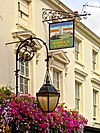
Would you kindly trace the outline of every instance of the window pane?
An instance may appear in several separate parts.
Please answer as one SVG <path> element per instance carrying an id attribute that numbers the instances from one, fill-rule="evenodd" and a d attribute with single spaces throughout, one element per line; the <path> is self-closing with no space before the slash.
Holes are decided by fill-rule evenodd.
<path id="1" fill-rule="evenodd" d="M 93 63 L 93 70 L 95 70 L 96 65 L 97 64 Z"/>
<path id="2" fill-rule="evenodd" d="M 80 86 L 79 88 L 80 85 L 77 83 L 75 83 L 75 96 L 76 98 L 80 98 L 80 94 L 78 93 L 80 93 L 79 90 Z"/>
<path id="3" fill-rule="evenodd" d="M 56 79 L 56 73 L 57 72 L 53 71 L 53 79 Z"/>
<path id="4" fill-rule="evenodd" d="M 93 105 L 96 105 L 96 93 L 97 92 L 93 91 Z"/>
<path id="5" fill-rule="evenodd" d="M 75 108 L 79 110 L 80 106 L 80 86 L 81 84 L 77 82 L 75 82 Z"/>
<path id="6" fill-rule="evenodd" d="M 92 58 L 93 66 L 93 70 L 97 69 L 96 68 L 97 58 L 97 52 L 93 50 L 92 53 Z"/>
<path id="7" fill-rule="evenodd" d="M 24 79 L 24 84 L 28 85 L 28 79 Z"/>
<path id="8" fill-rule="evenodd" d="M 25 68 L 25 76 L 28 77 L 29 77 L 29 69 L 27 68 Z"/>
<path id="9" fill-rule="evenodd" d="M 26 67 L 28 67 L 28 61 L 26 61 L 25 64 Z"/>
<path id="10" fill-rule="evenodd" d="M 20 84 L 20 93 L 23 94 L 24 92 L 23 88 L 23 84 Z"/>
<path id="11" fill-rule="evenodd" d="M 75 41 L 75 50 L 78 51 L 79 51 L 79 43 L 76 39 Z"/>
<path id="12" fill-rule="evenodd" d="M 28 93 L 28 86 L 25 85 L 25 93 Z"/>
<path id="13" fill-rule="evenodd" d="M 93 110 L 93 116 L 96 117 L 96 107 L 94 105 Z"/>
<path id="14" fill-rule="evenodd" d="M 24 66 L 21 66 L 21 74 L 24 75 Z"/>
<path id="15" fill-rule="evenodd" d="M 59 89 L 60 79 L 59 80 L 60 76 L 60 72 L 58 72 L 58 71 L 54 69 L 53 72 L 53 83 L 56 88 Z"/>
<path id="16" fill-rule="evenodd" d="M 20 83 L 23 83 L 23 77 L 20 76 Z"/>
<path id="17" fill-rule="evenodd" d="M 78 60 L 78 52 L 75 52 L 75 59 Z"/>
<path id="18" fill-rule="evenodd" d="M 93 90 L 93 116 L 96 117 L 97 117 L 97 93 L 99 93 L 95 90 Z"/>
<path id="19" fill-rule="evenodd" d="M 79 53 L 79 43 L 76 39 L 75 42 L 75 59 L 79 60 L 78 59 Z"/>
<path id="20" fill-rule="evenodd" d="M 93 62 L 96 62 L 96 54 L 97 54 L 93 49 L 93 52 L 92 56 Z"/>
<path id="21" fill-rule="evenodd" d="M 79 100 L 77 98 L 75 101 L 75 105 L 76 109 L 80 110 L 79 109 Z"/>

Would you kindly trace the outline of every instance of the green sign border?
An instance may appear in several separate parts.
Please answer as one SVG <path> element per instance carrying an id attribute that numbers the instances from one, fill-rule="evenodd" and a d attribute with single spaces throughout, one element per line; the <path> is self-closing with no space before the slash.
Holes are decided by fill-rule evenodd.
<path id="1" fill-rule="evenodd" d="M 67 21 L 58 22 L 50 23 L 49 26 L 49 49 L 52 50 L 61 49 L 74 47 L 74 28 L 75 30 L 74 25 L 74 20 L 71 20 Z M 53 37 L 50 37 L 51 35 L 51 29 L 54 35 L 51 36 Z M 70 28 L 70 23 L 72 23 L 71 27 Z M 51 27 L 53 27 L 53 31 L 52 29 Z M 60 31 L 58 30 L 59 28 L 60 30 Z M 57 30 L 56 28 L 57 26 Z M 63 33 L 60 33 L 61 32 Z"/>

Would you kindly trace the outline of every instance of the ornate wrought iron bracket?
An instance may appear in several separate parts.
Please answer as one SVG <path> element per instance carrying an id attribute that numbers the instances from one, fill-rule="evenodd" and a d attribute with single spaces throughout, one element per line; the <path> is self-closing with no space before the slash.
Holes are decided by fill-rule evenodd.
<path id="1" fill-rule="evenodd" d="M 31 37 L 26 39 L 22 42 L 21 42 L 16 51 L 16 69 L 15 73 L 16 79 L 16 96 L 18 96 L 18 75 L 20 74 L 18 74 L 20 70 L 18 68 L 18 62 L 20 62 L 25 61 L 23 62 L 29 61 L 34 57 L 36 50 L 36 44 L 37 46 L 36 40 L 40 41 L 45 47 L 46 49 L 46 60 L 45 60 L 47 64 L 46 65 L 47 69 L 46 76 L 46 82 L 50 82 L 49 71 L 49 58 L 50 58 L 48 54 L 48 48 L 46 44 L 42 39 L 36 37 L 32 37 L 31 35 Z"/>
<path id="2" fill-rule="evenodd" d="M 78 14 L 78 12 L 77 11 L 73 12 L 66 12 L 55 10 L 47 9 L 43 8 L 42 10 L 43 10 L 42 16 L 43 22 L 48 22 L 56 20 L 62 20 L 63 21 L 65 19 L 73 19 L 83 17 L 87 17 L 88 15 L 92 15 L 87 13 L 82 14 Z"/>

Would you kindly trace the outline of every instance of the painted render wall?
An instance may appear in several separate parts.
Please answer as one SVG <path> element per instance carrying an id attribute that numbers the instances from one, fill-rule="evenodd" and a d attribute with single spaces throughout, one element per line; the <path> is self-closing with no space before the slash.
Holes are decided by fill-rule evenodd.
<path id="1" fill-rule="evenodd" d="M 15 83 L 13 82 L 15 81 L 14 76 L 14 69 L 15 65 L 14 60 L 14 56 L 13 56 L 14 54 L 13 47 L 12 45 L 6 46 L 5 44 L 8 42 L 14 41 L 13 40 L 11 32 L 15 29 L 15 1 L 12 0 L 8 1 L 4 0 L 6 1 L 1 1 L 0 4 L 0 85 L 3 84 L 1 85 L 9 84 L 13 86 L 14 86 Z M 11 5 L 12 3 L 12 7 Z"/>

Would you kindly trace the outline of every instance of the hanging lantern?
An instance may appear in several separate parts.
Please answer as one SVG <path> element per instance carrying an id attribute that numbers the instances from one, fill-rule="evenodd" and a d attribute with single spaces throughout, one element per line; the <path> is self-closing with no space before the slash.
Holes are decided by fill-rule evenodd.
<path id="1" fill-rule="evenodd" d="M 49 83 L 45 83 L 47 84 L 43 84 L 43 85 L 40 89 L 38 93 L 36 94 L 38 102 L 43 111 L 47 112 L 51 112 L 54 111 L 58 104 L 59 99 L 60 95 L 60 93 L 58 93 L 54 86 L 53 86 Z"/>

